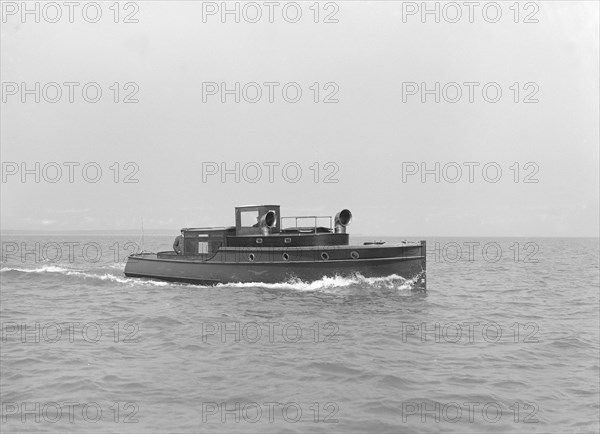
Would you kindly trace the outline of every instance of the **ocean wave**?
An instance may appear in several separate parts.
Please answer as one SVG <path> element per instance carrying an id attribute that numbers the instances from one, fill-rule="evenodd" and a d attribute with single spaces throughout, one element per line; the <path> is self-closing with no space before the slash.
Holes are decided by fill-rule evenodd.
<path id="1" fill-rule="evenodd" d="M 409 290 L 414 289 L 422 276 L 417 276 L 411 279 L 406 279 L 396 274 L 384 277 L 365 277 L 357 273 L 349 277 L 341 276 L 324 277 L 315 281 L 305 281 L 298 279 L 292 279 L 288 281 L 277 283 L 253 282 L 244 282 L 216 284 L 216 288 L 257 288 L 305 291 L 330 291 L 340 289 L 357 287 L 364 288 L 398 290 Z M 94 279 L 99 281 L 110 282 L 135 286 L 140 284 L 156 286 L 192 286 L 200 288 L 208 288 L 213 286 L 195 285 L 169 282 L 149 279 L 129 278 L 102 271 L 96 273 L 84 270 L 71 269 L 54 265 L 44 265 L 37 268 L 4 267 L 0 269 L 0 273 L 13 273 L 56 274 L 86 279 Z"/>
<path id="2" fill-rule="evenodd" d="M 65 268 L 51 265 L 45 265 L 39 268 L 27 268 L 9 267 L 5 267 L 0 269 L 0 273 L 16 272 L 25 273 L 60 273 L 69 272 L 69 270 Z"/>
<path id="3" fill-rule="evenodd" d="M 117 276 L 110 273 L 104 273 L 100 274 L 88 272 L 80 270 L 72 269 L 51 265 L 45 265 L 38 268 L 29 268 L 5 267 L 0 269 L 0 273 L 29 273 L 42 274 L 44 273 L 57 274 L 65 276 L 73 276 L 88 279 L 95 279 L 101 281 L 115 282 L 117 283 L 134 285 L 138 283 L 140 280 Z M 170 283 L 159 281 L 143 281 L 146 283 L 155 286 L 166 286 Z"/>
<path id="4" fill-rule="evenodd" d="M 215 286 L 220 287 L 247 288 L 253 288 L 257 287 L 269 289 L 279 289 L 303 291 L 325 291 L 335 289 L 355 287 L 381 289 L 409 290 L 414 288 L 422 276 L 417 276 L 411 279 L 406 279 L 396 274 L 384 277 L 365 277 L 358 273 L 352 276 L 348 277 L 338 275 L 331 277 L 326 276 L 318 280 L 309 282 L 298 279 L 293 279 L 285 282 L 277 283 L 251 282 L 220 284 Z"/>

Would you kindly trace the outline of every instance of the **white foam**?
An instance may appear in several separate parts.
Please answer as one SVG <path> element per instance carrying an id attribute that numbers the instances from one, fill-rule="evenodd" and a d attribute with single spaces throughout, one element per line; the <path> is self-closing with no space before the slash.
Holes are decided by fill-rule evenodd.
<path id="1" fill-rule="evenodd" d="M 72 276 L 109 281 L 126 284 L 133 284 L 141 282 L 137 279 L 134 279 L 116 276 L 109 273 L 97 274 L 54 266 L 45 265 L 38 268 L 28 268 L 6 267 L 0 269 L 0 273 L 12 271 L 27 273 L 54 273 L 68 276 Z M 143 281 L 146 283 L 156 286 L 164 286 L 168 285 L 168 282 L 156 281 Z"/>
<path id="2" fill-rule="evenodd" d="M 285 282 L 277 283 L 250 282 L 221 284 L 215 285 L 218 287 L 234 287 L 239 288 L 258 287 L 270 289 L 282 289 L 302 291 L 326 291 L 339 288 L 345 288 L 354 286 L 395 289 L 412 289 L 417 281 L 416 279 L 405 279 L 397 275 L 392 275 L 384 277 L 372 277 L 368 278 L 356 273 L 353 277 L 348 277 L 337 276 L 329 277 L 327 276 L 315 281 L 307 282 L 298 279 Z"/>
<path id="3" fill-rule="evenodd" d="M 52 265 L 45 265 L 40 268 L 32 268 L 34 269 L 22 268 L 6 267 L 0 269 L 0 273 L 5 272 L 11 271 L 15 271 L 27 273 L 43 273 L 47 272 L 52 273 L 65 273 L 69 271 L 69 270 L 65 268 Z"/>
<path id="4" fill-rule="evenodd" d="M 217 284 L 216 287 L 251 288 L 261 287 L 259 288 L 305 291 L 331 291 L 341 288 L 347 288 L 353 286 L 402 290 L 411 290 L 419 280 L 421 276 L 410 279 L 406 279 L 396 274 L 384 277 L 365 277 L 357 273 L 350 277 L 335 276 L 331 277 L 327 276 L 315 281 L 307 282 L 297 279 L 279 283 L 249 282 L 239 283 Z M 117 276 L 110 273 L 98 274 L 51 265 L 45 265 L 38 268 L 14 268 L 8 267 L 0 269 L 0 273 L 11 271 L 30 273 L 55 273 L 64 275 L 81 277 L 85 279 L 97 279 L 103 281 L 109 281 L 134 286 L 139 284 L 159 286 L 186 285 L 151 279 L 144 280 Z M 200 285 L 193 285 L 197 287 L 207 287 Z M 117 268 L 113 266 L 109 268 Z"/>

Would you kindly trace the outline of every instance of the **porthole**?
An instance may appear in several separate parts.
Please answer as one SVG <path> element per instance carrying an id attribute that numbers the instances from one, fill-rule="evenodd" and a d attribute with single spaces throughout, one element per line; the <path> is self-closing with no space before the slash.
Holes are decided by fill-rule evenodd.
<path id="1" fill-rule="evenodd" d="M 256 256 L 252 253 L 250 253 L 248 257 L 249 261 L 254 261 L 255 257 Z"/>
<path id="2" fill-rule="evenodd" d="M 257 244 L 261 244 L 263 243 L 263 239 L 261 238 L 257 238 L 256 241 Z"/>
<path id="3" fill-rule="evenodd" d="M 356 251 L 352 251 L 351 254 L 352 259 L 358 259 L 359 257 L 359 253 Z"/>
<path id="4" fill-rule="evenodd" d="M 282 257 L 284 261 L 288 261 L 289 259 L 289 254 L 285 253 L 283 253 Z"/>
<path id="5" fill-rule="evenodd" d="M 329 255 L 325 252 L 322 252 L 321 255 L 322 260 L 327 260 L 329 259 Z"/>

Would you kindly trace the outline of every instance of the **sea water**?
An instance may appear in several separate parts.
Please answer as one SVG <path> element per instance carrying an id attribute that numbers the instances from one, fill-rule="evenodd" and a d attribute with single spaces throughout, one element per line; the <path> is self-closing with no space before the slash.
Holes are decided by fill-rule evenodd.
<path id="1" fill-rule="evenodd" d="M 2 236 L 0 385 L 3 432 L 543 432 L 599 432 L 599 239 L 502 239 L 428 238 L 427 292 L 415 289 L 411 281 L 395 276 L 376 279 L 328 277 L 316 282 L 246 283 L 210 287 L 128 278 L 123 275 L 125 256 L 139 248 L 138 237 L 97 235 L 9 235 Z M 146 236 L 144 250 L 170 250 L 172 237 Z"/>

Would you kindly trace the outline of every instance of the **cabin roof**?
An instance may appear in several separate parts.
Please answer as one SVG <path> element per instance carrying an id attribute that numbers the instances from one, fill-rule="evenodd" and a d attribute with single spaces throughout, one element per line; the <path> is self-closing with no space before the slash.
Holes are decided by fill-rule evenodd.
<path id="1" fill-rule="evenodd" d="M 271 207 L 280 207 L 280 205 L 268 204 L 260 204 L 256 205 L 243 205 L 234 207 L 237 209 L 248 208 Z"/>
<path id="2" fill-rule="evenodd" d="M 211 227 L 191 228 L 183 228 L 180 230 L 188 232 L 200 231 L 204 232 L 211 231 L 219 231 L 234 230 L 236 226 L 230 226 L 228 227 Z"/>

